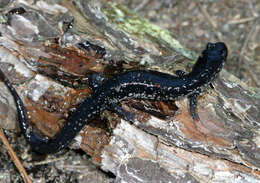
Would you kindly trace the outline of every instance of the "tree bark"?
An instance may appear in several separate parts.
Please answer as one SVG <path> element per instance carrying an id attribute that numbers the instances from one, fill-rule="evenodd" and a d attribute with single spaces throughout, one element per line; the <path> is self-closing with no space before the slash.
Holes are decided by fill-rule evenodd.
<path id="1" fill-rule="evenodd" d="M 134 68 L 156 70 L 172 74 L 180 68 L 189 72 L 191 63 L 195 61 L 198 55 L 182 46 L 169 31 L 163 29 L 147 21 L 123 6 L 107 2 L 102 4 L 85 1 L 68 1 L 64 0 L 59 7 L 50 10 L 46 4 L 29 4 L 25 6 L 17 3 L 17 7 L 23 7 L 26 12 L 21 14 L 10 14 L 0 26 L 2 36 L 0 42 L 1 68 L 16 87 L 29 111 L 31 123 L 46 135 L 53 136 L 59 131 L 74 107 L 84 100 L 91 92 L 88 82 L 94 73 L 102 73 L 106 79 L 121 71 Z M 137 122 L 132 124 L 122 119 L 113 112 L 105 111 L 100 118 L 87 125 L 75 139 L 71 147 L 83 149 L 102 170 L 112 172 L 116 177 L 116 182 L 155 182 L 256 182 L 260 181 L 260 99 L 259 94 L 224 69 L 214 83 L 214 89 L 210 89 L 198 99 L 198 107 L 199 121 L 194 121 L 189 114 L 187 97 L 174 102 L 146 101 L 134 100 L 122 102 L 123 108 L 134 113 Z M 10 94 L 1 82 L 0 125 L 7 129 L 17 129 L 16 110 L 15 105 Z M 100 54 L 93 46 L 88 50 L 79 49 L 77 44 L 85 40 L 106 50 L 106 55 Z"/>

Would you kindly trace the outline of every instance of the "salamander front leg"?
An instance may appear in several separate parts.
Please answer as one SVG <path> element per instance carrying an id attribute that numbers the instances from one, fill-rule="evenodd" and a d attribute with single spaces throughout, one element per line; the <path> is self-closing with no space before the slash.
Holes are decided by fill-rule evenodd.
<path id="1" fill-rule="evenodd" d="M 90 85 L 91 89 L 94 91 L 99 87 L 102 85 L 104 78 L 102 74 L 92 74 L 89 85 Z"/>
<path id="2" fill-rule="evenodd" d="M 188 97 L 189 98 L 189 102 L 190 112 L 193 119 L 197 121 L 199 120 L 199 117 L 196 111 L 197 105 L 197 99 L 201 92 L 200 88 L 199 90 L 196 90 L 193 94 Z"/>
<path id="3" fill-rule="evenodd" d="M 180 70 L 176 70 L 175 74 L 179 77 L 182 78 L 186 73 L 184 71 Z"/>

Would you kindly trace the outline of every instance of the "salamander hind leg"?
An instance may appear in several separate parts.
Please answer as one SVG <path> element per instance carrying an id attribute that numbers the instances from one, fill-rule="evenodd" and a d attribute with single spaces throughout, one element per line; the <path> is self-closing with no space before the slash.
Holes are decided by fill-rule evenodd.
<path id="1" fill-rule="evenodd" d="M 112 104 L 108 107 L 108 110 L 112 111 L 116 113 L 122 118 L 125 120 L 133 123 L 135 120 L 135 114 L 132 112 L 127 111 L 120 106 L 120 105 L 114 103 Z"/>

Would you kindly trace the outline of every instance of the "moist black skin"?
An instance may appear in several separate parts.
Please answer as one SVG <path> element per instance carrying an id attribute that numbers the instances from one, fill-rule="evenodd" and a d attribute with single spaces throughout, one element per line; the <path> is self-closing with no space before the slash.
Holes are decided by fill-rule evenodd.
<path id="1" fill-rule="evenodd" d="M 176 100 L 180 97 L 185 96 L 189 97 L 191 117 L 195 120 L 200 120 L 196 112 L 197 97 L 203 92 L 205 87 L 209 86 L 213 80 L 214 80 L 225 64 L 228 52 L 226 45 L 221 42 L 216 43 L 208 43 L 206 48 L 195 64 L 191 72 L 186 74 L 182 71 L 178 71 L 176 76 L 171 75 L 155 71 L 137 70 L 129 71 L 119 74 L 108 80 L 95 89 L 91 96 L 86 99 L 68 119 L 60 133 L 53 139 L 41 135 L 32 128 L 28 122 L 27 117 L 27 112 L 21 99 L 1 70 L 0 71 L 0 76 L 12 94 L 16 103 L 18 114 L 18 118 L 21 130 L 24 136 L 33 150 L 44 154 L 57 152 L 65 148 L 69 144 L 82 128 L 94 118 L 99 116 L 106 109 L 117 108 L 116 106 L 123 100 L 130 99 L 142 99 L 168 101 Z M 134 121 L 134 117 L 131 118 L 125 117 L 131 121 Z M 115 109 L 115 111 L 120 111 L 120 107 L 119 109 Z"/>

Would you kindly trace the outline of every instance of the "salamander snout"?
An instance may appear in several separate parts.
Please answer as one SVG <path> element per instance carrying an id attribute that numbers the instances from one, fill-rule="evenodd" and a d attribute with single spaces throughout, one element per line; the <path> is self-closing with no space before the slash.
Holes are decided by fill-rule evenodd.
<path id="1" fill-rule="evenodd" d="M 210 55 L 214 57 L 222 57 L 222 59 L 226 59 L 228 53 L 227 46 L 226 47 L 225 43 L 221 42 L 216 42 L 218 43 L 208 43 L 206 47 L 206 52 L 207 50 L 208 55 Z"/>

